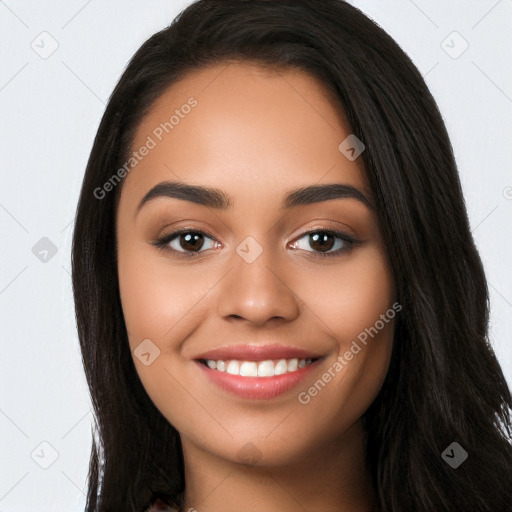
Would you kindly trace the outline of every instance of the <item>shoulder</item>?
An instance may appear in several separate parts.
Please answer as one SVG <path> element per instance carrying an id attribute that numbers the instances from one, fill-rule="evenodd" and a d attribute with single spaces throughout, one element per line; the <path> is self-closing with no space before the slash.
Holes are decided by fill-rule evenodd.
<path id="1" fill-rule="evenodd" d="M 175 512 L 179 512 L 178 506 L 170 502 L 164 501 L 160 498 L 157 498 L 147 509 L 142 512 L 153 512 L 162 511 Z"/>

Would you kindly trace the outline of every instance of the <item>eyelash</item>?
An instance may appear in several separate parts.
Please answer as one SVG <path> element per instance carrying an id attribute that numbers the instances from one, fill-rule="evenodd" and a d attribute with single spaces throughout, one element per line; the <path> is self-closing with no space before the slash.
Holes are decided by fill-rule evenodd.
<path id="1" fill-rule="evenodd" d="M 190 233 L 204 235 L 210 238 L 215 242 L 219 242 L 212 233 L 202 230 L 198 230 L 186 228 L 175 231 L 156 240 L 150 243 L 160 250 L 171 253 L 174 256 L 185 258 L 193 258 L 200 257 L 204 251 L 195 252 L 193 251 L 184 252 L 171 249 L 168 244 L 181 234 Z M 319 228 L 305 232 L 295 240 L 299 240 L 309 235 L 320 233 L 331 235 L 342 240 L 346 244 L 343 248 L 330 252 L 312 252 L 313 256 L 326 257 L 332 257 L 341 256 L 346 253 L 351 251 L 354 247 L 361 243 L 361 241 L 344 233 L 339 232 L 327 229 L 317 229 Z"/>

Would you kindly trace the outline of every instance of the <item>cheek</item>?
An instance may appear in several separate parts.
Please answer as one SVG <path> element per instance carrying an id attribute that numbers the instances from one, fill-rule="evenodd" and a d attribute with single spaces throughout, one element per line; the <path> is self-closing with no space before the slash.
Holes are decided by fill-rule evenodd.
<path id="1" fill-rule="evenodd" d="M 303 284 L 297 283 L 300 288 L 300 296 L 317 319 L 319 325 L 324 327 L 336 340 L 342 349 L 367 328 L 374 325 L 380 318 L 392 305 L 394 301 L 395 291 L 393 279 L 381 251 L 376 246 L 363 251 L 339 265 L 331 272 L 316 272 L 313 279 L 303 280 Z"/>
<path id="2" fill-rule="evenodd" d="M 328 275 L 317 274 L 314 285 L 304 286 L 301 292 L 316 324 L 323 334 L 332 338 L 338 352 L 331 357 L 317 387 L 301 390 L 306 394 L 302 403 L 307 401 L 314 409 L 319 418 L 332 420 L 336 417 L 353 418 L 359 417 L 371 403 L 380 389 L 388 368 L 393 343 L 395 290 L 393 278 L 381 252 L 376 248 L 362 253 L 336 268 L 336 272 Z M 325 407 L 326 401 L 332 405 L 331 409 Z"/>
<path id="3" fill-rule="evenodd" d="M 169 264 L 164 256 L 155 256 L 155 252 L 135 243 L 128 248 L 120 246 L 120 253 L 118 259 L 118 270 L 121 301 L 130 347 L 138 375 L 146 391 L 155 405 L 175 427 L 187 429 L 187 417 L 176 413 L 175 403 L 189 404 L 190 396 L 179 383 L 187 381 L 188 376 L 183 371 L 179 356 L 181 344 L 197 327 L 200 323 L 199 315 L 203 315 L 201 298 L 208 291 L 199 274 L 195 277 L 178 266 Z M 150 364 L 146 365 L 137 356 L 143 341 L 149 339 L 157 348 L 150 345 L 149 351 L 152 352 Z"/>
<path id="4" fill-rule="evenodd" d="M 176 330 L 181 330 L 194 319 L 194 307 L 201 299 L 200 277 L 197 284 L 192 276 L 178 267 L 170 265 L 164 256 L 156 256 L 145 249 L 139 250 L 134 250 L 120 252 L 118 263 L 120 293 L 124 317 L 132 349 L 138 343 L 144 339 L 148 338 L 158 345 L 161 350 L 173 348 L 167 345 L 170 339 L 177 339 Z M 169 335 L 172 330 L 174 335 Z"/>

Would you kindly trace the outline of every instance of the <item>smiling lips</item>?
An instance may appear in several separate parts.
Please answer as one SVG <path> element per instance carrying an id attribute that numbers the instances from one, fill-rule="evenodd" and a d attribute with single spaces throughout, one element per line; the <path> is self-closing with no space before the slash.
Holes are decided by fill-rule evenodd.
<path id="1" fill-rule="evenodd" d="M 243 398 L 256 399 L 269 399 L 283 393 L 298 384 L 324 356 L 297 348 L 278 345 L 257 346 L 253 345 L 237 345 L 228 347 L 223 347 L 206 352 L 197 357 L 195 361 L 213 382 L 219 387 Z"/>

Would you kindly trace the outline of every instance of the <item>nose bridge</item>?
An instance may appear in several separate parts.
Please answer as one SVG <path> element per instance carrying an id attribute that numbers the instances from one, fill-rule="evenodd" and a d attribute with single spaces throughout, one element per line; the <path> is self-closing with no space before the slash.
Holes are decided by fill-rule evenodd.
<path id="1" fill-rule="evenodd" d="M 248 236 L 237 245 L 231 257 L 232 269 L 228 274 L 218 301 L 218 312 L 222 317 L 233 316 L 242 317 L 252 322 L 260 323 L 274 317 L 281 317 L 289 320 L 295 317 L 299 312 L 298 303 L 286 280 L 286 272 L 282 271 L 284 262 L 279 262 L 279 257 L 273 249 L 266 247 L 253 236 Z"/>

